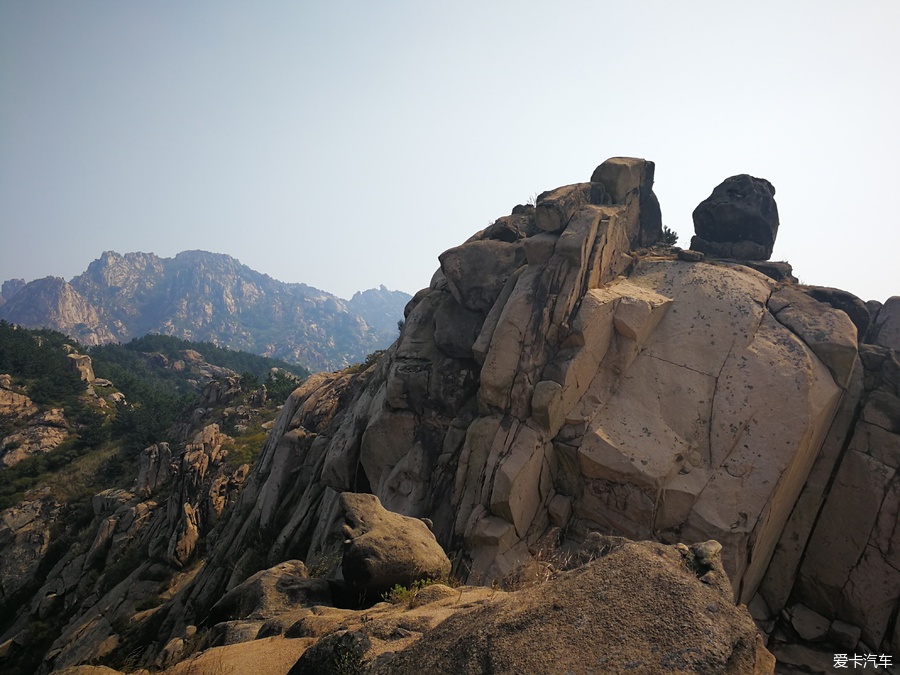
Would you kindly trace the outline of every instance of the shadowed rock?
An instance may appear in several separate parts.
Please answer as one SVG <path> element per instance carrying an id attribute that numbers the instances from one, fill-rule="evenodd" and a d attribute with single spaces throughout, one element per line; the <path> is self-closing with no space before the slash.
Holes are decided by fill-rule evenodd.
<path id="1" fill-rule="evenodd" d="M 421 520 L 392 513 L 384 509 L 376 496 L 368 494 L 342 493 L 341 504 L 346 523 L 342 528 L 345 537 L 342 569 L 345 581 L 352 587 L 372 598 L 388 590 L 395 585 L 409 586 L 418 580 L 436 578 L 449 574 L 451 563 L 426 524 Z"/>
<path id="2" fill-rule="evenodd" d="M 696 235 L 692 238 L 691 249 L 717 256 L 753 260 L 768 260 L 771 256 L 779 225 L 777 206 L 774 199 L 775 189 L 767 180 L 741 174 L 727 179 L 714 189 L 711 195 L 694 209 L 693 218 Z"/>

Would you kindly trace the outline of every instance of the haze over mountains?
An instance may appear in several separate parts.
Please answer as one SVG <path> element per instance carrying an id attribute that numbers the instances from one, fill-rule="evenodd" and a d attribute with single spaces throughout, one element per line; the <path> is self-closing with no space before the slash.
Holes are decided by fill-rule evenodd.
<path id="1" fill-rule="evenodd" d="M 231 256 L 197 250 L 181 252 L 172 258 L 162 258 L 152 253 L 133 252 L 123 255 L 107 250 L 85 272 L 69 281 L 53 276 L 29 282 L 19 279 L 5 281 L 0 292 L 0 319 L 32 328 L 45 327 L 60 331 L 88 346 L 128 340 L 150 333 L 159 333 L 196 341 L 203 341 L 299 363 L 313 370 L 334 370 L 362 360 L 373 351 L 388 346 L 397 336 L 397 322 L 403 318 L 403 309 L 411 296 L 382 287 L 357 293 L 348 301 L 304 284 L 282 282 L 247 267 Z"/>

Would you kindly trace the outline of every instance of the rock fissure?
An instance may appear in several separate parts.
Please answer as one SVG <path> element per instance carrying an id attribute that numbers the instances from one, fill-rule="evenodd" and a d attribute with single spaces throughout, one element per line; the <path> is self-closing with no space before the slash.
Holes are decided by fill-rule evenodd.
<path id="1" fill-rule="evenodd" d="M 709 373 L 693 368 L 684 364 L 673 361 L 666 359 L 654 354 L 646 354 L 646 356 L 675 366 L 681 368 L 694 372 L 701 375 L 716 378 Z"/>

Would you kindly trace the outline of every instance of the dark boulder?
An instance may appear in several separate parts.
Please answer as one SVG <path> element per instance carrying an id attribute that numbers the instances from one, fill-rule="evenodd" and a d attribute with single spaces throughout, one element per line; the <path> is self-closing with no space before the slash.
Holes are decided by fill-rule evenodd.
<path id="1" fill-rule="evenodd" d="M 767 180 L 743 174 L 728 178 L 715 188 L 710 196 L 698 205 L 693 214 L 696 235 L 692 239 L 690 248 L 715 256 L 754 260 L 768 260 L 771 256 L 779 225 L 777 206 L 774 199 L 775 189 Z"/>

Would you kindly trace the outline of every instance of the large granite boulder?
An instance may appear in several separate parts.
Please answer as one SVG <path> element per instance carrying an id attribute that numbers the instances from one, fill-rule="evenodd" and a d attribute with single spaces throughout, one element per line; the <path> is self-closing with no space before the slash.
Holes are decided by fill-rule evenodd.
<path id="1" fill-rule="evenodd" d="M 449 288 L 457 302 L 466 309 L 486 313 L 493 305 L 510 274 L 525 262 L 525 253 L 521 244 L 489 239 L 469 242 L 444 252 L 440 257 L 441 269 L 447 280 Z"/>
<path id="2" fill-rule="evenodd" d="M 691 248 L 714 256 L 752 260 L 768 260 L 771 256 L 779 225 L 777 206 L 774 199 L 775 189 L 767 180 L 742 174 L 727 179 L 714 189 L 711 195 L 697 206 L 692 215 L 696 233 L 691 242 Z"/>
<path id="3" fill-rule="evenodd" d="M 624 157 L 614 157 L 604 162 L 595 169 L 591 177 L 591 182 L 602 184 L 610 202 L 618 204 L 627 204 L 631 201 L 635 201 L 639 207 L 639 218 L 640 234 L 634 243 L 643 246 L 647 246 L 657 243 L 662 237 L 662 220 L 660 204 L 652 189 L 655 175 L 655 163 L 644 159 Z"/>
<path id="4" fill-rule="evenodd" d="M 450 561 L 426 524 L 421 520 L 389 512 L 382 507 L 376 496 L 368 494 L 342 493 L 340 501 L 346 523 L 342 529 L 345 537 L 342 569 L 345 581 L 356 590 L 365 593 L 367 597 L 376 597 L 396 585 L 409 586 L 419 580 L 440 578 L 449 574 L 451 567 Z"/>

